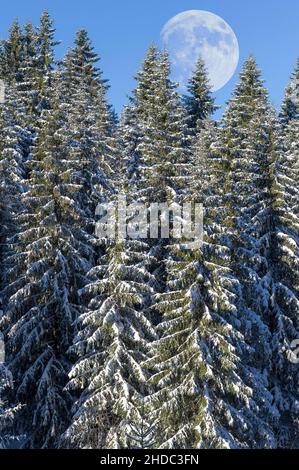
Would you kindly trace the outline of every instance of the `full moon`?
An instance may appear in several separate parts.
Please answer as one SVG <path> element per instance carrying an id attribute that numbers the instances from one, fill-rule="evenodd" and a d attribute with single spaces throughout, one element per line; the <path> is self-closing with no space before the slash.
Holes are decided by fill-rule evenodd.
<path id="1" fill-rule="evenodd" d="M 239 61 L 239 46 L 237 38 L 231 27 L 220 17 L 208 11 L 196 10 L 190 10 L 181 13 L 173 17 L 166 23 L 161 32 L 162 40 L 164 46 L 169 52 L 173 67 L 173 79 L 178 82 L 181 88 L 185 89 L 188 81 L 191 76 L 198 58 L 201 57 L 205 63 L 207 69 L 212 91 L 216 91 L 222 88 L 231 79 L 235 72 Z"/>

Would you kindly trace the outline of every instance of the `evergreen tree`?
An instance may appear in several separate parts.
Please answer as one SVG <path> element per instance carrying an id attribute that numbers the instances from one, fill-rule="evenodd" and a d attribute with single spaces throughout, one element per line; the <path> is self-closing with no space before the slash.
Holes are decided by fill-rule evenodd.
<path id="1" fill-rule="evenodd" d="M 122 115 L 121 128 L 122 148 L 127 169 L 128 175 L 128 180 L 130 184 L 135 184 L 139 177 L 139 170 L 141 153 L 138 147 L 143 135 L 144 127 L 148 120 L 154 104 L 157 79 L 157 70 L 158 52 L 156 46 L 152 45 L 149 49 L 145 60 L 141 69 L 136 76 L 137 85 L 133 93 L 130 97 L 129 106 L 126 106 Z"/>
<path id="2" fill-rule="evenodd" d="M 272 246 L 275 229 L 274 188 L 274 166 L 276 158 L 277 130 L 276 122 L 254 58 L 251 56 L 245 63 L 240 76 L 240 82 L 236 87 L 224 115 L 221 136 L 217 151 L 222 154 L 227 164 L 226 170 L 228 175 L 227 180 L 225 204 L 228 210 L 226 223 L 230 229 L 231 234 L 229 238 L 232 270 L 240 284 L 240 291 L 238 295 L 238 312 L 243 321 L 243 332 L 253 350 L 247 359 L 247 364 L 253 368 L 256 384 L 260 384 L 258 391 L 259 403 L 267 393 L 267 389 L 271 391 L 271 365 L 272 357 L 271 342 L 273 314 L 271 306 L 272 284 Z M 271 398 L 267 398 L 267 406 L 261 411 L 266 422 L 273 426 L 277 420 L 277 410 L 275 405 L 271 407 Z"/>
<path id="3" fill-rule="evenodd" d="M 20 64 L 18 78 L 16 82 L 16 96 L 18 100 L 17 104 L 19 108 L 23 107 L 24 111 L 23 113 L 19 113 L 19 122 L 27 131 L 30 136 L 34 134 L 35 128 L 35 122 L 34 124 L 36 109 L 35 110 L 36 102 L 36 98 L 38 91 L 38 82 L 36 77 L 37 39 L 36 31 L 32 23 L 28 22 L 24 26 L 22 34 L 22 41 L 21 62 Z M 33 142 L 31 137 L 29 146 Z"/>
<path id="4" fill-rule="evenodd" d="M 298 59 L 296 67 L 292 75 L 291 80 L 286 90 L 280 114 L 280 120 L 283 127 L 288 124 L 290 120 L 294 119 L 298 119 L 299 115 L 299 59 Z"/>
<path id="5" fill-rule="evenodd" d="M 191 133 L 194 134 L 202 125 L 203 121 L 211 117 L 212 115 L 219 107 L 215 105 L 215 101 L 211 94 L 211 88 L 209 82 L 208 73 L 203 61 L 200 57 L 196 64 L 195 70 L 188 84 L 187 89 L 190 94 L 184 97 L 185 105 L 187 109 L 188 121 L 188 125 Z"/>
<path id="6" fill-rule="evenodd" d="M 6 83 L 10 83 L 15 80 L 19 78 L 19 71 L 21 63 L 22 57 L 22 33 L 21 28 L 18 21 L 16 19 L 9 30 L 8 40 L 1 40 L 0 55 L 0 76 Z"/>
<path id="7" fill-rule="evenodd" d="M 23 205 L 21 201 L 21 197 L 24 190 L 23 180 L 25 172 L 23 158 L 23 140 L 24 130 L 17 124 L 18 120 L 17 118 L 19 110 L 16 108 L 15 93 L 15 89 L 13 85 L 8 85 L 5 91 L 5 101 L 0 110 L 0 211 L 0 221 L 1 225 L 0 232 L 0 260 L 1 264 L 0 279 L 0 286 L 2 291 L 6 284 L 6 256 L 11 252 L 14 238 L 18 232 L 17 215 L 23 211 Z"/>
<path id="8" fill-rule="evenodd" d="M 178 244 L 174 244 L 166 261 L 167 275 L 167 286 L 164 293 L 159 295 L 157 307 L 163 315 L 159 328 L 161 339 L 153 345 L 154 357 L 147 362 L 157 371 L 150 380 L 158 385 L 158 391 L 151 396 L 160 423 L 159 446 L 163 448 L 214 448 L 271 447 L 274 443 L 273 434 L 261 406 L 271 407 L 271 396 L 266 389 L 261 376 L 245 362 L 253 352 L 246 340 L 243 326 L 238 316 L 240 284 L 231 267 L 230 245 L 229 241 L 231 229 L 226 224 L 228 214 L 225 205 L 227 182 L 226 162 L 215 146 L 218 132 L 213 123 L 206 123 L 198 138 L 194 160 L 195 166 L 189 179 L 195 202 L 203 202 L 205 208 L 204 223 L 204 241 L 202 250 L 188 251 Z"/>
<path id="9" fill-rule="evenodd" d="M 40 20 L 40 24 L 38 28 L 37 39 L 37 43 L 38 53 L 37 58 L 38 68 L 42 79 L 44 84 L 49 84 L 51 77 L 51 72 L 53 71 L 53 67 L 55 63 L 54 48 L 60 42 L 55 40 L 55 29 L 53 26 L 53 21 L 50 16 L 48 11 L 46 9 L 41 16 Z"/>
<path id="10" fill-rule="evenodd" d="M 101 70 L 96 66 L 99 59 L 85 30 L 80 30 L 77 34 L 74 48 L 70 50 L 65 59 L 61 73 L 61 92 L 65 98 L 65 110 L 72 135 L 71 147 L 69 151 L 80 158 L 82 163 L 82 170 L 79 176 L 80 185 L 84 180 L 81 204 L 93 219 L 97 203 L 105 201 L 108 193 L 112 192 L 114 183 L 112 179 L 116 170 L 118 156 L 118 141 L 115 134 L 115 125 L 110 105 L 108 104 L 106 95 L 108 89 L 107 80 L 103 79 Z"/>
<path id="11" fill-rule="evenodd" d="M 151 292 L 149 275 L 143 253 L 142 241 L 130 241 L 118 242 L 109 249 L 106 255 L 101 257 L 101 264 L 88 274 L 93 282 L 83 289 L 82 293 L 91 299 L 87 311 L 78 319 L 81 325 L 73 349 L 79 356 L 79 360 L 72 369 L 69 389 L 82 389 L 82 393 L 74 408 L 75 413 L 72 424 L 64 437 L 70 446 L 93 448 L 125 448 L 128 443 L 128 423 L 139 418 L 139 410 L 136 404 L 143 399 L 147 375 L 141 364 L 145 358 L 147 345 L 156 335 L 147 316 L 147 299 Z"/>
<path id="12" fill-rule="evenodd" d="M 13 431 L 14 427 L 14 423 L 18 416 L 20 406 L 9 407 L 7 404 L 7 398 L 13 387 L 13 382 L 12 377 L 10 373 L 5 366 L 1 362 L 0 367 L 0 449 L 5 449 L 14 448 L 18 447 L 20 440 L 20 436 L 15 436 Z"/>
<path id="13" fill-rule="evenodd" d="M 299 400 L 297 387 L 298 381 L 298 367 L 290 361 L 289 355 L 293 341 L 298 339 L 299 293 L 298 264 L 299 260 L 298 219 L 298 209 L 299 205 L 298 192 L 299 179 L 298 154 L 299 131 L 298 96 L 298 66 L 293 75 L 291 84 L 287 90 L 281 114 L 282 129 L 279 149 L 280 155 L 276 165 L 275 206 L 275 213 L 276 231 L 273 246 L 273 257 L 274 263 L 272 276 L 273 280 L 273 290 L 271 302 L 273 314 L 273 335 L 272 340 L 273 360 L 272 364 L 273 380 L 273 391 L 276 402 L 281 414 L 281 418 L 277 430 L 279 447 L 298 447 L 298 406 Z"/>
<path id="14" fill-rule="evenodd" d="M 77 33 L 74 47 L 67 55 L 62 68 L 62 92 L 66 100 L 66 109 L 71 136 L 69 151 L 73 158 L 80 160 L 81 168 L 75 175 L 74 183 L 81 184 L 81 189 L 77 194 L 77 200 L 85 215 L 86 230 L 93 238 L 95 229 L 95 212 L 98 204 L 107 202 L 111 197 L 114 191 L 115 181 L 111 182 L 117 165 L 118 149 L 113 114 L 106 98 L 107 84 L 97 66 L 98 58 L 84 29 Z M 100 421 L 91 428 L 87 419 L 90 415 L 89 403 L 93 385 L 87 385 L 87 389 L 80 390 L 82 383 L 81 379 L 76 380 L 77 373 L 85 362 L 85 355 L 90 355 L 90 362 L 94 364 L 94 369 L 86 374 L 86 383 L 94 384 L 94 375 L 97 370 L 98 352 L 96 348 L 90 353 L 89 334 L 94 328 L 96 337 L 99 324 L 104 320 L 106 315 L 98 318 L 98 323 L 95 322 L 95 316 L 90 307 L 90 319 L 88 323 L 83 314 L 78 321 L 78 328 L 82 330 L 82 334 L 76 337 L 72 351 L 78 355 L 78 363 L 73 368 L 71 374 L 72 379 L 68 387 L 80 395 L 78 402 L 74 407 L 73 421 L 64 438 L 67 445 L 72 446 L 76 438 L 75 434 L 80 426 L 80 439 L 83 446 L 98 446 L 104 440 L 116 442 L 117 438 L 111 429 L 111 437 L 105 436 L 107 429 L 104 421 Z M 88 273 L 90 281 L 85 289 L 94 293 L 98 290 L 95 268 Z M 93 264 L 103 264 L 105 250 L 97 246 L 93 260 Z M 113 298 L 114 293 L 113 288 L 117 289 L 117 278 L 112 289 L 107 285 L 107 297 Z M 100 401 L 99 412 L 103 418 L 107 415 L 106 405 Z M 103 388 L 107 385 L 107 392 L 114 393 L 112 385 L 108 385 L 104 381 Z M 100 389 L 93 392 L 101 398 L 102 391 L 99 383 Z M 103 348 L 99 336 L 97 342 L 93 345 Z M 113 345 L 111 355 L 107 357 L 108 365 L 113 356 Z M 101 367 L 105 367 L 106 361 L 103 356 Z M 111 338 L 112 346 L 116 339 L 112 334 Z M 91 296 L 91 306 L 96 305 Z M 86 408 L 86 413 L 80 413 Z M 86 343 L 86 350 L 82 347 Z M 114 406 L 112 401 L 108 405 Z M 79 413 L 80 419 L 76 419 Z M 108 251 L 106 257 L 110 256 Z M 113 377 L 109 376 L 108 381 Z M 114 405 L 119 409 L 119 405 Z"/>
<path id="15" fill-rule="evenodd" d="M 100 276 L 82 291 L 92 296 L 87 313 L 82 316 L 80 332 L 74 347 L 83 357 L 73 369 L 71 386 L 81 385 L 84 390 L 78 403 L 74 421 L 66 436 L 74 444 L 78 435 L 84 435 L 83 445 L 89 447 L 123 447 L 128 440 L 126 430 L 128 423 L 137 420 L 140 412 L 135 404 L 144 399 L 144 395 L 147 391 L 145 385 L 148 374 L 139 364 L 145 360 L 148 344 L 156 336 L 152 324 L 153 319 L 148 310 L 152 295 L 156 288 L 159 275 L 155 269 L 158 263 L 156 249 L 160 250 L 159 243 L 150 241 L 147 232 L 144 239 L 128 240 L 114 244 L 108 249 L 107 254 L 99 259 L 99 266 L 90 272 Z M 128 188 L 128 202 L 153 202 L 155 197 L 165 197 L 162 201 L 166 202 L 165 196 L 170 180 L 164 168 L 163 179 L 155 169 L 164 157 L 164 165 L 170 167 L 166 159 L 167 151 L 173 155 L 173 164 L 179 166 L 180 142 L 176 133 L 179 120 L 176 115 L 179 100 L 177 95 L 173 96 L 173 89 L 168 79 L 169 70 L 168 59 L 158 55 L 154 48 L 150 49 L 140 76 L 144 78 L 144 69 L 148 72 L 148 82 L 156 84 L 148 100 L 142 104 L 150 108 L 142 112 L 141 101 L 145 97 L 140 91 L 139 82 L 135 96 L 139 108 L 137 125 L 139 134 L 137 150 L 140 154 L 140 161 L 136 168 L 142 179 Z M 94 414 L 94 409 L 98 410 L 92 429 L 89 425 L 90 416 Z M 159 134 L 162 138 L 160 142 L 147 136 Z M 172 108 L 165 120 L 163 113 L 167 106 Z M 163 193 L 154 195 L 155 191 L 160 191 L 164 187 Z M 111 431 L 107 434 L 107 422 Z"/>
<path id="16" fill-rule="evenodd" d="M 67 154 L 68 142 L 64 114 L 56 103 L 52 111 L 48 111 L 44 127 L 39 136 L 30 164 L 29 190 L 24 194 L 26 213 L 20 215 L 22 226 L 15 249 L 7 261 L 10 267 L 8 274 L 8 282 L 4 293 L 5 305 L 2 325 L 6 328 L 8 365 L 14 375 L 17 399 L 26 405 L 19 421 L 20 431 L 28 436 L 25 446 L 43 448 L 55 446 L 68 419 L 69 407 L 69 396 L 64 390 L 67 380 L 68 361 L 66 352 L 72 340 L 72 324 L 81 311 L 76 292 L 84 283 L 84 275 L 89 269 L 93 251 L 88 242 L 88 237 L 84 230 L 84 215 L 77 203 L 74 194 L 80 189 L 73 182 L 73 175 L 80 167 L 80 162 L 70 159 Z"/>

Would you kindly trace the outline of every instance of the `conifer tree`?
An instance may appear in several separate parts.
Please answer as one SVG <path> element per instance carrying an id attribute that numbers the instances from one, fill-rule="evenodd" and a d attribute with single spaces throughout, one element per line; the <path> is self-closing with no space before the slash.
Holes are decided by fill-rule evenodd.
<path id="1" fill-rule="evenodd" d="M 229 103 L 223 119 L 223 127 L 220 150 L 228 162 L 229 180 L 227 203 L 230 208 L 230 217 L 233 233 L 235 264 L 236 273 L 242 284 L 244 302 L 246 306 L 250 308 L 259 315 L 266 326 L 271 284 L 269 276 L 268 248 L 273 231 L 273 166 L 275 159 L 275 122 L 268 101 L 267 94 L 254 58 L 251 56 L 245 64 L 240 76 L 240 80 Z M 263 359 L 266 365 L 270 352 L 268 346 L 268 341 L 266 337 L 260 344 Z"/>
<path id="2" fill-rule="evenodd" d="M 7 404 L 9 396 L 12 390 L 13 386 L 13 382 L 12 377 L 10 373 L 3 363 L 0 363 L 0 449 L 7 449 L 14 448 L 18 447 L 21 439 L 20 436 L 14 435 L 14 427 L 15 422 L 18 418 L 18 414 L 20 410 L 21 406 L 10 406 Z"/>
<path id="3" fill-rule="evenodd" d="M 46 85 L 49 82 L 55 61 L 54 51 L 54 47 L 60 43 L 55 40 L 55 29 L 53 25 L 53 21 L 50 16 L 47 10 L 42 13 L 40 20 L 40 24 L 38 28 L 37 39 L 38 56 L 37 57 L 38 69 L 42 75 L 43 81 Z"/>
<path id="4" fill-rule="evenodd" d="M 35 28 L 31 22 L 25 24 L 22 33 L 22 42 L 21 61 L 18 74 L 18 77 L 16 81 L 16 95 L 18 108 L 24 109 L 24 113 L 19 113 L 19 121 L 22 126 L 27 132 L 30 139 L 30 145 L 28 141 L 28 148 L 32 143 L 32 137 L 35 131 L 36 98 L 38 93 L 38 81 L 36 77 L 37 43 L 37 37 Z"/>
<path id="5" fill-rule="evenodd" d="M 211 93 L 211 87 L 209 83 L 208 73 L 203 60 L 199 58 L 196 64 L 195 70 L 188 84 L 187 91 L 190 93 L 184 97 L 185 105 L 187 109 L 188 121 L 188 126 L 191 133 L 194 134 L 201 126 L 203 121 L 211 117 L 218 108 L 215 104 L 215 101 Z"/>
<path id="6" fill-rule="evenodd" d="M 67 380 L 68 362 L 66 352 L 72 341 L 72 325 L 80 311 L 77 295 L 77 290 L 85 284 L 84 274 L 89 270 L 93 250 L 84 231 L 84 215 L 74 195 L 79 188 L 73 182 L 73 175 L 80 167 L 80 162 L 70 159 L 67 154 L 68 140 L 67 128 L 63 111 L 58 106 L 57 101 L 52 111 L 48 111 L 44 127 L 39 136 L 30 164 L 29 190 L 24 194 L 26 213 L 20 215 L 22 226 L 15 252 L 9 258 L 8 283 L 4 291 L 5 305 L 2 321 L 6 333 L 8 366 L 14 375 L 17 399 L 26 405 L 19 421 L 20 431 L 28 436 L 25 445 L 34 448 L 46 448 L 55 446 L 68 420 L 69 406 L 69 396 L 64 390 Z"/>
<path id="7" fill-rule="evenodd" d="M 110 106 L 108 103 L 106 94 L 108 89 L 107 80 L 102 78 L 102 73 L 97 64 L 99 59 L 85 30 L 80 30 L 77 34 L 74 48 L 70 50 L 65 59 L 61 73 L 61 91 L 65 99 L 65 109 L 70 129 L 73 134 L 70 151 L 74 155 L 79 155 L 82 162 L 82 170 L 79 176 L 80 184 L 84 181 L 83 187 L 81 204 L 93 219 L 97 202 L 102 202 L 106 200 L 105 194 L 113 192 L 113 183 L 112 179 L 117 166 L 118 150 L 118 143 L 115 133 L 115 127 Z"/>
<path id="8" fill-rule="evenodd" d="M 93 282 L 83 289 L 82 294 L 91 299 L 87 309 L 79 319 L 81 325 L 73 349 L 80 358 L 71 371 L 70 389 L 82 389 L 82 393 L 74 408 L 75 412 L 72 423 L 65 436 L 68 445 L 92 448 L 124 448 L 128 446 L 128 423 L 140 419 L 140 411 L 137 404 L 143 399 L 146 385 L 147 373 L 141 365 L 146 356 L 147 344 L 156 336 L 147 313 L 148 296 L 151 294 L 150 279 L 143 253 L 142 240 L 116 242 L 101 259 L 101 264 L 88 274 Z"/>
<path id="9" fill-rule="evenodd" d="M 158 274 L 155 270 L 158 262 L 156 256 L 159 243 L 150 241 L 146 232 L 145 239 L 127 240 L 113 244 L 99 261 L 99 266 L 90 272 L 100 276 L 82 291 L 90 295 L 91 300 L 87 313 L 82 316 L 82 327 L 74 347 L 83 356 L 73 368 L 71 386 L 77 386 L 81 384 L 84 390 L 78 403 L 74 421 L 66 436 L 74 444 L 78 435 L 84 435 L 84 446 L 92 446 L 123 447 L 128 440 L 126 431 L 129 423 L 142 418 L 137 403 L 144 399 L 148 374 L 139 364 L 146 359 L 147 347 L 156 335 L 152 325 L 153 319 L 148 310 L 152 295 L 157 287 Z M 146 70 L 153 90 L 144 103 L 140 102 L 144 97 L 138 85 L 135 96 L 139 108 L 136 112 L 139 137 L 137 150 L 140 154 L 140 160 L 136 168 L 142 179 L 128 188 L 128 202 L 154 202 L 155 191 L 161 191 L 155 197 L 162 197 L 165 203 L 167 190 L 172 194 L 167 173 L 163 168 L 163 182 L 161 182 L 160 170 L 156 171 L 162 157 L 164 166 L 170 167 L 166 159 L 167 151 L 173 156 L 172 165 L 180 165 L 179 156 L 181 152 L 180 138 L 177 134 L 178 119 L 176 115 L 179 102 L 177 95 L 173 96 L 173 89 L 168 79 L 169 70 L 168 59 L 164 56 L 159 56 L 154 48 L 150 48 L 144 67 L 140 73 L 143 81 Z M 90 417 L 94 412 L 94 405 L 98 411 L 98 418 L 91 429 L 88 425 Z M 149 140 L 148 135 L 156 136 L 160 133 L 161 141 Z M 171 108 L 169 115 L 164 120 L 163 109 Z M 149 109 L 142 110 L 143 103 Z M 111 431 L 107 435 L 107 423 Z"/>
<path id="10" fill-rule="evenodd" d="M 298 119 L 299 115 L 299 59 L 298 59 L 296 67 L 293 73 L 292 72 L 291 80 L 286 90 L 281 110 L 280 115 L 280 120 L 283 127 L 288 124 L 290 120 Z"/>
<path id="11" fill-rule="evenodd" d="M 298 446 L 298 371 L 297 365 L 292 363 L 289 356 L 292 346 L 292 341 L 298 340 L 299 296 L 299 280 L 298 276 L 299 250 L 298 229 L 299 225 L 298 214 L 299 201 L 298 196 L 299 177 L 298 154 L 299 121 L 298 104 L 298 65 L 287 90 L 280 117 L 282 126 L 278 160 L 276 166 L 275 205 L 275 214 L 276 230 L 273 245 L 273 290 L 271 302 L 273 314 L 273 332 L 272 341 L 273 359 L 272 364 L 274 397 L 280 412 L 280 421 L 277 429 L 278 441 L 278 446 L 289 448 Z"/>
<path id="12" fill-rule="evenodd" d="M 31 60 L 27 66 L 28 70 L 26 76 L 30 78 L 29 88 L 31 95 L 31 120 L 35 133 L 39 129 L 42 118 L 42 113 L 43 109 L 49 109 L 51 98 L 51 88 L 54 84 L 54 66 L 55 64 L 54 49 L 59 43 L 55 38 L 55 29 L 53 25 L 53 21 L 49 15 L 48 11 L 44 11 L 40 18 L 40 23 L 38 27 L 29 29 L 25 24 L 25 32 L 27 30 L 27 37 L 31 38 L 30 42 L 33 46 L 31 56 L 25 53 L 24 59 L 25 63 Z"/>
<path id="13" fill-rule="evenodd" d="M 0 258 L 1 262 L 0 281 L 1 290 L 6 286 L 6 257 L 13 249 L 13 241 L 18 232 L 19 228 L 16 218 L 24 209 L 21 199 L 24 188 L 24 179 L 25 171 L 23 157 L 24 154 L 23 143 L 24 130 L 18 124 L 18 115 L 20 110 L 16 109 L 15 92 L 15 87 L 12 85 L 6 85 L 5 96 L 5 102 L 1 105 L 0 114 L 0 216 L 0 221 L 1 225 L 0 232 Z"/>
<path id="14" fill-rule="evenodd" d="M 271 408 L 271 395 L 267 392 L 262 376 L 258 377 L 251 365 L 245 362 L 252 353 L 252 349 L 245 339 L 244 327 L 238 317 L 240 284 L 232 269 L 229 243 L 230 227 L 225 225 L 227 218 L 225 203 L 227 177 L 225 160 L 214 148 L 218 133 L 214 123 L 206 123 L 198 138 L 194 160 L 195 166 L 189 179 L 195 201 L 204 203 L 204 242 L 201 250 L 189 251 L 178 244 L 174 244 L 166 261 L 167 277 L 167 286 L 164 293 L 159 295 L 157 307 L 163 315 L 158 328 L 162 337 L 152 347 L 155 353 L 148 363 L 156 372 L 150 380 L 158 385 L 158 391 L 150 397 L 160 422 L 159 446 L 163 448 L 215 448 L 270 447 L 274 445 L 273 433 L 267 420 L 272 418 L 270 410 L 265 415 L 261 407 Z"/>
<path id="15" fill-rule="evenodd" d="M 240 291 L 237 296 L 239 316 L 243 319 L 242 330 L 253 353 L 247 356 L 247 364 L 253 368 L 256 384 L 260 384 L 258 391 L 259 398 L 267 395 L 267 390 L 272 390 L 270 373 L 272 357 L 271 344 L 273 314 L 271 306 L 272 284 L 272 245 L 275 228 L 274 187 L 274 167 L 276 158 L 277 128 L 274 114 L 268 102 L 268 97 L 254 58 L 252 56 L 246 61 L 240 76 L 240 82 L 236 87 L 224 115 L 221 136 L 221 143 L 217 150 L 223 157 L 226 162 L 227 179 L 225 203 L 227 210 L 227 223 L 231 233 L 229 238 L 232 271 L 240 283 Z M 271 397 L 264 408 L 264 420 L 272 426 L 277 422 L 278 415 L 276 405 L 271 406 Z"/>
<path id="16" fill-rule="evenodd" d="M 122 115 L 121 128 L 122 148 L 127 169 L 129 183 L 135 184 L 140 175 L 138 171 L 140 164 L 141 154 L 138 147 L 143 135 L 144 127 L 147 122 L 152 109 L 155 97 L 155 86 L 157 82 L 157 71 L 158 51 L 155 45 L 149 47 L 145 60 L 141 69 L 136 76 L 137 85 L 129 101 L 129 106 L 126 106 Z"/>
<path id="17" fill-rule="evenodd" d="M 18 21 L 16 19 L 9 30 L 8 40 L 1 40 L 0 57 L 0 76 L 7 84 L 19 78 L 19 71 L 21 63 L 22 57 L 22 33 L 21 28 Z"/>

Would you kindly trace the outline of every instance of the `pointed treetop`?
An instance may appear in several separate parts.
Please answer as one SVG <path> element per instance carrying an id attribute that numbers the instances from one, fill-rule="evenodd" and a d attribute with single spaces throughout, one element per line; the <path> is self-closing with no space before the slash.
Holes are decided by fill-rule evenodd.
<path id="1" fill-rule="evenodd" d="M 40 24 L 38 28 L 39 61 L 41 70 L 48 72 L 52 70 L 54 62 L 54 47 L 61 42 L 55 40 L 55 29 L 53 26 L 54 21 L 51 18 L 48 11 L 46 9 L 42 14 L 40 18 Z"/>
<path id="2" fill-rule="evenodd" d="M 264 81 L 261 76 L 261 72 L 258 67 L 255 58 L 251 54 L 244 64 L 239 76 L 241 78 L 235 87 L 231 98 L 228 102 L 228 105 L 223 117 L 223 122 L 228 124 L 228 120 L 236 121 L 236 119 L 247 122 L 249 122 L 252 118 L 257 116 L 257 110 L 259 109 L 264 113 L 265 109 L 269 109 L 268 93 L 264 85 Z"/>
<path id="3" fill-rule="evenodd" d="M 37 39 L 36 30 L 32 22 L 27 22 L 24 26 L 24 43 L 25 53 L 30 55 L 34 55 L 36 51 L 35 47 Z"/>
<path id="4" fill-rule="evenodd" d="M 158 63 L 160 66 L 160 70 L 164 79 L 166 79 L 170 80 L 171 66 L 169 55 L 168 51 L 164 50 L 158 54 Z"/>
<path id="5" fill-rule="evenodd" d="M 18 19 L 15 19 L 12 24 L 10 28 L 9 29 L 9 38 L 12 39 L 13 37 L 17 37 L 21 36 L 21 28 Z"/>
<path id="6" fill-rule="evenodd" d="M 44 35 L 49 36 L 52 40 L 56 30 L 54 26 L 54 21 L 47 10 L 45 10 L 42 14 L 40 18 L 40 23 L 38 29 L 40 31 L 40 35 L 43 36 Z"/>
<path id="7" fill-rule="evenodd" d="M 85 29 L 81 29 L 76 33 L 76 37 L 74 41 L 74 47 L 70 49 L 66 55 L 64 62 L 65 77 L 71 87 L 80 87 L 84 86 L 89 87 L 91 86 L 96 89 L 100 88 L 105 91 L 108 89 L 107 80 L 102 79 L 102 72 L 97 65 L 100 59 L 95 51 L 87 32 Z"/>
<path id="8" fill-rule="evenodd" d="M 145 60 L 142 64 L 141 69 L 137 73 L 135 77 L 137 84 L 132 96 L 130 98 L 130 102 L 131 106 L 137 110 L 142 115 L 147 115 L 147 108 L 145 107 L 145 103 L 148 103 L 150 99 L 154 92 L 155 86 L 155 81 L 158 80 L 158 58 L 159 54 L 157 48 L 153 43 L 149 48 L 147 52 Z"/>
<path id="9" fill-rule="evenodd" d="M 196 64 L 194 73 L 188 83 L 187 89 L 190 96 L 185 96 L 184 99 L 189 117 L 189 127 L 194 133 L 202 121 L 209 118 L 218 108 L 214 103 L 215 101 L 211 93 L 211 86 L 209 81 L 208 72 L 203 59 L 199 57 Z"/>
<path id="10" fill-rule="evenodd" d="M 2 41 L 0 55 L 0 76 L 7 81 L 15 81 L 19 69 L 21 64 L 22 44 L 22 31 L 17 18 L 12 24 L 10 28 L 7 40 Z"/>
<path id="11" fill-rule="evenodd" d="M 264 86 L 264 81 L 261 77 L 261 72 L 258 66 L 254 56 L 251 54 L 247 60 L 245 61 L 242 69 L 240 73 L 240 81 L 237 85 L 235 89 L 235 93 L 238 94 L 238 91 L 243 92 L 246 90 L 248 91 L 249 89 L 262 91 L 262 95 L 266 93 Z"/>
<path id="12" fill-rule="evenodd" d="M 299 58 L 298 58 L 296 66 L 291 76 L 291 80 L 289 84 L 286 89 L 285 96 L 282 105 L 280 116 L 280 120 L 284 128 L 290 121 L 299 119 Z"/>
<path id="13" fill-rule="evenodd" d="M 135 78 L 136 80 L 140 80 L 142 76 L 146 74 L 150 71 L 152 70 L 153 66 L 155 66 L 157 62 L 158 56 L 158 50 L 156 46 L 157 45 L 152 44 L 148 49 L 145 60 L 144 61 L 142 65 L 141 70 L 138 71 Z"/>

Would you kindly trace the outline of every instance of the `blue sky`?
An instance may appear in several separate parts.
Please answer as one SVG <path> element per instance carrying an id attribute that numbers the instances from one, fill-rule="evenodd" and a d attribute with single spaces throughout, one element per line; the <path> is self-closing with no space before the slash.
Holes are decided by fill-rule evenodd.
<path id="1" fill-rule="evenodd" d="M 110 99 L 118 112 L 126 102 L 127 96 L 134 87 L 133 77 L 140 66 L 149 45 L 153 42 L 160 44 L 160 33 L 163 26 L 171 17 L 186 10 L 208 10 L 220 16 L 228 22 L 237 35 L 240 47 L 240 64 L 252 52 L 256 57 L 266 82 L 272 102 L 278 107 L 299 53 L 299 4 L 298 0 L 248 0 L 243 2 L 239 0 L 63 0 L 13 0 L 9 2 L 1 2 L 0 37 L 6 37 L 8 28 L 13 20 L 17 17 L 23 22 L 30 19 L 36 23 L 42 10 L 47 8 L 55 20 L 57 31 L 57 38 L 63 42 L 57 49 L 57 54 L 60 58 L 72 43 L 76 31 L 82 27 L 87 29 L 97 51 L 102 58 L 101 65 L 105 77 L 109 79 L 111 84 Z M 217 103 L 223 106 L 229 97 L 237 77 L 236 75 L 223 89 L 215 93 Z"/>

